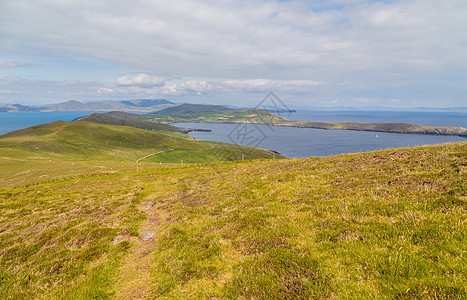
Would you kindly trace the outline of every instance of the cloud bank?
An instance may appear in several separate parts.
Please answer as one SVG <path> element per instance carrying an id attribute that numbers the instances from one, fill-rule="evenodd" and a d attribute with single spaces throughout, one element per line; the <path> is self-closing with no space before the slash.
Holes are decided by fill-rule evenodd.
<path id="1" fill-rule="evenodd" d="M 118 78 L 117 77 L 116 84 L 118 86 L 134 86 L 146 88 L 157 87 L 165 86 L 164 85 L 167 79 L 166 77 L 149 75 L 150 74 L 139 73 L 141 74 L 131 75 L 125 75 Z"/>
<path id="2" fill-rule="evenodd" d="M 393 90 L 387 99 L 406 99 L 416 95 L 415 89 L 429 87 L 434 81 L 438 86 L 430 101 L 439 101 L 440 89 L 455 89 L 448 95 L 457 97 L 465 92 L 467 61 L 467 0 L 411 0 L 377 1 L 353 0 L 349 1 L 321 0 L 271 1 L 257 0 L 222 1 L 200 0 L 115 1 L 76 0 L 61 1 L 43 0 L 2 0 L 0 6 L 0 38 L 11 52 L 34 48 L 73 52 L 132 67 L 137 71 L 133 74 L 118 76 L 113 87 L 106 87 L 114 91 L 143 89 L 178 95 L 184 93 L 204 94 L 216 91 L 242 90 L 246 93 L 276 88 L 282 91 L 304 93 L 308 89 L 308 98 L 358 97 L 371 99 Z M 10 60 L 0 60 L 0 68 L 8 67 Z M 173 78 L 182 78 L 183 82 L 169 82 Z M 417 98 L 426 97 L 422 92 Z M 374 95 L 379 88 L 379 95 Z"/>

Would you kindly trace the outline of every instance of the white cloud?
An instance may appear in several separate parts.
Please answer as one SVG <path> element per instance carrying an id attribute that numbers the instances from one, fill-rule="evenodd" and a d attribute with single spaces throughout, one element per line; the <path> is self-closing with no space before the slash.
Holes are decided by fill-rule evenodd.
<path id="1" fill-rule="evenodd" d="M 376 99 L 362 97 L 358 97 L 358 98 L 353 99 L 357 102 L 364 103 L 370 103 L 375 102 L 378 100 Z"/>
<path id="2" fill-rule="evenodd" d="M 15 62 L 5 60 L 1 59 L 0 60 L 0 69 L 15 68 L 17 68 L 23 66 L 22 64 Z"/>
<path id="3" fill-rule="evenodd" d="M 121 86 L 135 86 L 147 88 L 154 87 L 159 87 L 164 86 L 165 82 L 168 81 L 166 77 L 150 75 L 151 74 L 139 73 L 141 74 L 131 75 L 126 75 L 119 77 L 116 81 L 116 85 Z"/>
<path id="4" fill-rule="evenodd" d="M 268 91 L 276 89 L 293 89 L 305 87 L 308 88 L 323 84 L 318 82 L 309 80 L 279 80 L 257 79 L 252 80 L 228 80 L 221 83 L 225 86 L 241 89 L 245 91 Z"/>
<path id="5" fill-rule="evenodd" d="M 147 1 L 101 1 L 89 0 L 61 2 L 41 0 L 22 2 L 14 0 L 3 0 L 0 27 L 3 34 L 26 43 L 42 47 L 74 51 L 168 74 L 176 74 L 181 76 L 206 77 L 243 78 L 247 73 L 249 77 L 276 79 L 308 79 L 319 80 L 324 76 L 331 76 L 335 71 L 351 72 L 368 68 L 391 69 L 394 65 L 410 69 L 425 66 L 432 68 L 450 67 L 454 61 L 457 67 L 467 68 L 466 48 L 467 2 L 463 0 L 417 0 L 388 2 L 354 1 L 343 9 L 332 9 L 334 1 L 295 1 L 285 2 L 254 0 L 248 1 L 169 0 Z M 319 8 L 327 4 L 331 9 L 313 11 L 313 7 Z"/>
<path id="6" fill-rule="evenodd" d="M 7 103 L 36 104 L 43 104 L 66 101 L 71 99 L 82 100 L 91 100 L 98 96 L 96 92 L 98 88 L 102 87 L 101 84 L 94 82 L 68 81 L 64 81 L 38 80 L 25 77 L 9 76 L 0 76 L 0 90 L 8 90 L 8 93 L 0 98 L 0 102 Z"/>
<path id="7" fill-rule="evenodd" d="M 111 88 L 107 88 L 103 87 L 104 88 L 98 88 L 97 91 L 98 94 L 111 94 L 115 92 L 115 90 Z"/>
<path id="8" fill-rule="evenodd" d="M 158 90 L 161 93 L 169 95 L 187 95 L 192 94 L 199 95 L 203 95 L 215 93 L 221 94 L 234 93 L 267 93 L 271 91 L 286 91 L 291 89 L 295 90 L 308 89 L 322 84 L 317 82 L 308 80 L 275 80 L 261 79 L 239 80 L 209 81 L 190 79 L 177 84 L 168 85 Z"/>
<path id="9" fill-rule="evenodd" d="M 466 87 L 458 76 L 467 72 L 467 0 L 409 0 L 405 1 L 337 0 L 296 0 L 292 1 L 262 0 L 217 1 L 207 0 L 137 0 L 133 1 L 113 0 L 69 0 L 65 1 L 39 0 L 24 1 L 2 0 L 0 4 L 0 38 L 12 53 L 19 53 L 29 48 L 71 52 L 121 64 L 128 68 L 120 74 L 133 70 L 143 73 L 120 76 L 115 82 L 115 86 L 101 83 L 93 92 L 99 91 L 102 97 L 109 95 L 198 95 L 225 96 L 231 93 L 260 93 L 272 90 L 295 95 L 309 93 L 302 98 L 341 99 L 381 99 L 383 93 L 389 93 L 386 99 L 396 98 L 407 104 L 415 92 L 432 98 L 433 103 L 443 102 L 447 96 L 440 91 L 449 89 L 456 98 L 449 97 L 450 101 L 465 102 Z M 19 63 L 0 60 L 0 68 L 17 68 Z M 432 82 L 437 82 L 438 92 L 433 93 Z M 373 95 L 376 88 L 381 92 L 379 96 Z M 150 74 L 167 74 L 167 78 Z M 183 82 L 173 82 L 172 78 L 179 78 Z M 101 88 L 113 89 L 111 93 Z"/>
<path id="10" fill-rule="evenodd" d="M 208 91 L 214 88 L 215 87 L 205 81 L 191 80 L 189 80 L 182 83 L 177 87 L 184 90 L 189 90 L 198 92 L 207 91 Z"/>

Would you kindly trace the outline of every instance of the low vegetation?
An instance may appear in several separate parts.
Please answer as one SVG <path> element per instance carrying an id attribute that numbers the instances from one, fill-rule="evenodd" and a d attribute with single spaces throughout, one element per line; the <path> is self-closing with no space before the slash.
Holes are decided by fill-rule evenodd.
<path id="1" fill-rule="evenodd" d="M 287 120 L 265 110 L 259 109 L 233 109 L 221 106 L 214 105 L 184 104 L 181 105 L 164 109 L 153 114 L 139 116 L 140 120 L 148 121 L 167 124 L 179 122 L 193 122 L 216 123 L 243 123 L 247 122 L 254 123 L 276 123 L 281 121 L 285 121 Z"/>
<path id="2" fill-rule="evenodd" d="M 155 132 L 163 134 L 182 138 L 187 139 L 191 139 L 191 137 L 182 133 L 187 130 L 166 124 L 159 123 L 141 120 L 140 115 L 116 111 L 105 113 L 94 113 L 79 119 L 81 121 L 85 121 L 103 124 L 125 126 L 137 128 Z"/>
<path id="3" fill-rule="evenodd" d="M 185 299 L 363 299 L 466 299 L 467 292 L 467 142 L 434 146 L 396 149 L 320 158 L 242 161 L 184 165 L 141 162 L 106 160 L 73 161 L 57 156 L 54 160 L 21 156 L 10 150 L 0 151 L 0 299 L 54 298 Z M 26 146 L 33 133 L 23 139 Z M 0 149 L 6 148 L 3 140 Z M 37 130 L 49 130 L 40 126 Z"/>
<path id="4" fill-rule="evenodd" d="M 114 112 L 104 113 L 94 113 L 84 117 L 79 120 L 86 121 L 104 124 L 113 125 L 127 126 L 132 127 L 143 129 L 151 131 L 165 131 L 180 132 L 180 128 L 170 125 L 152 122 L 142 121 L 140 119 L 140 115 L 116 111 L 115 111 Z"/>
<path id="5" fill-rule="evenodd" d="M 234 111 L 234 109 L 219 105 L 197 104 L 184 103 L 184 104 L 163 109 L 156 112 L 153 114 L 169 116 L 172 115 L 181 116 L 197 114 L 212 113 L 223 113 L 229 111 Z"/>
<path id="6" fill-rule="evenodd" d="M 130 161 L 179 162 L 183 160 L 187 163 L 225 161 L 223 160 L 237 160 L 243 158 L 249 159 L 283 157 L 266 150 L 215 142 L 193 140 L 168 135 L 175 132 L 179 135 L 188 136 L 176 131 L 169 131 L 176 127 L 160 124 L 156 126 L 169 126 L 161 131 L 156 132 L 125 126 L 109 125 L 85 121 L 68 122 L 58 121 L 57 122 L 35 126 L 0 136 L 0 157 L 17 158 L 24 158 L 76 160 L 105 160 Z"/>

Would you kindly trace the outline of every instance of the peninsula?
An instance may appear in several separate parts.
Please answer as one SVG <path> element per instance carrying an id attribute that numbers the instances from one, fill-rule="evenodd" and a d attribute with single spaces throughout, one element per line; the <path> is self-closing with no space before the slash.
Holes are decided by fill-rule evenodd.
<path id="1" fill-rule="evenodd" d="M 324 129 L 331 130 L 347 130 L 368 131 L 411 134 L 452 135 L 467 137 L 467 129 L 462 127 L 448 126 L 427 126 L 404 123 L 366 123 L 344 122 L 318 122 L 292 121 L 262 109 L 235 109 L 217 105 L 185 104 L 169 107 L 153 113 L 140 115 L 132 114 L 119 114 L 115 112 L 111 112 L 106 114 L 94 114 L 93 118 L 105 118 L 102 116 L 111 116 L 115 118 L 150 123 L 168 124 L 184 122 L 199 123 L 244 123 L 267 124 L 274 126 Z"/>

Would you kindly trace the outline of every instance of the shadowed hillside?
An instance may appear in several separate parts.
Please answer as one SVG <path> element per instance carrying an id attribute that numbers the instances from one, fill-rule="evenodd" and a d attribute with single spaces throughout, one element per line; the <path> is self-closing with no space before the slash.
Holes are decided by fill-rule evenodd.
<path id="1" fill-rule="evenodd" d="M 154 113 L 160 115 L 184 115 L 189 114 L 210 113 L 221 113 L 234 110 L 233 109 L 218 105 L 213 105 L 193 104 L 186 103 L 180 105 L 166 108 Z"/>
<path id="2" fill-rule="evenodd" d="M 168 133 L 172 132 L 173 133 L 180 132 L 181 128 L 176 127 L 171 125 L 158 123 L 141 120 L 140 115 L 122 112 L 114 111 L 116 112 L 102 113 L 94 113 L 80 119 L 82 121 L 86 121 L 104 124 L 126 126 L 138 128 L 146 130 L 153 131 Z"/>

